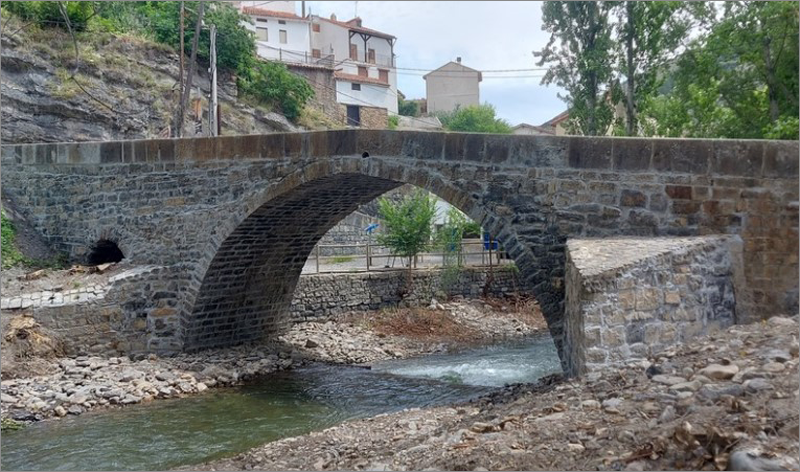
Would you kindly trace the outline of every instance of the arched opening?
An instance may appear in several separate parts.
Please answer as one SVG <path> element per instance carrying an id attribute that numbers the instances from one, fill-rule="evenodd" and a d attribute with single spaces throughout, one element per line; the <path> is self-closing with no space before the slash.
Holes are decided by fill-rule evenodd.
<path id="1" fill-rule="evenodd" d="M 105 238 L 97 241 L 92 247 L 87 257 L 88 264 L 93 265 L 98 265 L 108 263 L 114 263 L 119 262 L 125 257 L 122 251 L 114 241 Z"/>
<path id="2" fill-rule="evenodd" d="M 297 179 L 277 196 L 267 199 L 239 223 L 222 241 L 208 267 L 196 293 L 192 307 L 183 320 L 184 336 L 184 350 L 188 351 L 268 340 L 287 326 L 289 309 L 301 274 L 315 246 L 328 231 L 355 210 L 379 196 L 406 183 L 412 183 L 433 192 L 478 222 L 508 251 L 508 257 L 518 263 L 521 289 L 527 290 L 537 282 L 538 273 L 534 273 L 531 252 L 521 244 L 503 219 L 495 216 L 470 194 L 452 186 L 443 186 L 441 179 L 421 174 L 403 175 L 391 170 L 368 167 L 363 169 L 332 173 L 311 180 Z M 543 309 L 552 333 L 553 326 L 544 306 Z M 557 348 L 560 342 L 553 335 Z"/>

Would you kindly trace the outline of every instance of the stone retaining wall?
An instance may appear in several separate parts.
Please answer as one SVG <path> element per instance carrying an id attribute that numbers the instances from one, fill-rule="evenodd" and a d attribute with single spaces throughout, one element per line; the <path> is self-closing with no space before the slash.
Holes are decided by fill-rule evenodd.
<path id="1" fill-rule="evenodd" d="M 155 309 L 149 316 L 142 309 L 145 305 L 143 290 L 148 286 L 158 284 L 157 275 L 165 269 L 161 267 L 147 266 L 130 269 L 110 278 L 108 282 L 61 292 L 43 291 L 0 300 L 4 315 L 29 313 L 44 327 L 62 339 L 67 355 L 90 354 L 113 356 L 142 353 L 148 350 L 147 339 L 139 334 L 149 329 L 169 329 L 169 307 Z M 399 291 L 405 282 L 406 273 L 403 269 L 383 272 L 305 275 L 301 277 L 294 295 L 289 320 L 293 322 L 330 316 L 350 311 L 365 311 L 397 305 L 400 301 Z M 410 305 L 426 305 L 442 290 L 441 269 L 414 270 L 414 290 L 406 300 Z M 478 297 L 482 295 L 488 272 L 486 268 L 465 268 L 446 290 L 448 294 L 469 297 Z M 515 293 L 518 289 L 517 272 L 512 269 L 494 269 L 494 281 L 490 286 L 489 294 L 496 295 Z M 131 317 L 126 314 L 141 311 L 141 316 Z"/>
<path id="2" fill-rule="evenodd" d="M 704 236 L 683 238 L 645 238 L 575 239 L 567 241 L 566 303 L 565 326 L 568 361 L 576 373 L 599 366 L 646 358 L 664 348 L 684 342 L 696 336 L 724 328 L 735 323 L 747 323 L 757 320 L 757 316 L 746 311 L 747 303 L 737 303 L 744 291 L 734 289 L 743 283 L 742 264 L 742 242 L 738 236 Z"/>
<path id="3" fill-rule="evenodd" d="M 350 311 L 366 311 L 395 306 L 401 301 L 400 291 L 405 285 L 407 276 L 405 270 L 393 270 L 377 272 L 345 274 L 325 274 L 305 275 L 301 277 L 291 304 L 290 312 L 292 320 L 305 320 L 320 317 L 326 317 Z M 488 270 L 484 268 L 464 268 L 458 274 L 457 280 L 443 287 L 443 269 L 414 270 L 413 291 L 404 301 L 415 306 L 426 305 L 442 291 L 452 296 L 459 295 L 470 298 L 481 297 L 488 275 Z M 507 268 L 499 269 L 493 270 L 493 282 L 490 286 L 488 293 L 494 295 L 501 295 L 515 293 L 520 289 L 516 270 Z"/>

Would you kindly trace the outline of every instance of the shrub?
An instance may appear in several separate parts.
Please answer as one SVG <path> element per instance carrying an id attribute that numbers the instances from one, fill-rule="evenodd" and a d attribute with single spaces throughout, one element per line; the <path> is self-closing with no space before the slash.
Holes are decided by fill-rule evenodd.
<path id="1" fill-rule="evenodd" d="M 71 28 L 75 31 L 83 31 L 87 29 L 90 19 L 94 14 L 94 2 L 86 1 L 68 1 L 64 2 L 44 1 L 20 1 L 18 2 L 4 2 L 3 7 L 25 20 L 29 21 L 38 22 L 42 26 L 62 27 L 66 28 L 66 23 L 58 3 L 63 3 Z"/>
<path id="2" fill-rule="evenodd" d="M 16 234 L 16 230 L 11 220 L 3 212 L 0 216 L 0 234 L 1 238 L 0 243 L 0 255 L 2 259 L 2 268 L 9 268 L 21 263 L 25 263 L 25 258 L 18 249 L 15 242 Z"/>
<path id="3" fill-rule="evenodd" d="M 397 129 L 399 125 L 399 117 L 395 115 L 392 115 L 388 117 L 388 126 L 387 124 L 388 129 L 393 130 Z"/>
<path id="4" fill-rule="evenodd" d="M 238 81 L 239 90 L 245 95 L 250 96 L 265 105 L 278 105 L 285 116 L 289 119 L 295 121 L 300 115 L 306 102 L 314 96 L 314 91 L 305 79 L 288 71 L 285 65 L 275 62 L 257 61 L 250 69 L 241 72 Z"/>
<path id="5" fill-rule="evenodd" d="M 405 287 L 401 288 L 402 295 L 408 294 L 413 286 L 412 273 L 414 257 L 431 247 L 432 226 L 436 213 L 435 197 L 423 190 L 418 190 L 397 203 L 385 197 L 381 197 L 378 201 L 378 212 L 383 221 L 384 232 L 378 235 L 376 239 L 381 244 L 389 248 L 397 255 L 408 258 L 408 267 Z"/>
<path id="6" fill-rule="evenodd" d="M 493 106 L 489 104 L 473 105 L 458 109 L 452 112 L 438 113 L 437 115 L 445 128 L 450 131 L 493 133 L 510 134 L 512 130 L 511 126 L 504 120 L 495 117 L 496 112 Z"/>

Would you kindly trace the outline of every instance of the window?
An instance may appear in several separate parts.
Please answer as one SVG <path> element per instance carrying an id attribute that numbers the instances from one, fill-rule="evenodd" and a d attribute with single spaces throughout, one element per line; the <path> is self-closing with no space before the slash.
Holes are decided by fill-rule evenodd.
<path id="1" fill-rule="evenodd" d="M 279 39 L 281 44 L 287 44 L 288 41 L 287 36 L 287 31 L 285 30 L 279 30 Z"/>
<path id="2" fill-rule="evenodd" d="M 389 81 L 389 70 L 379 69 L 379 78 L 381 82 L 388 83 Z"/>
<path id="3" fill-rule="evenodd" d="M 350 59 L 354 60 L 358 60 L 358 55 L 357 46 L 354 44 L 350 44 Z"/>
<path id="4" fill-rule="evenodd" d="M 268 29 L 266 28 L 262 28 L 258 27 L 260 28 L 256 28 L 256 35 L 258 40 L 263 41 L 268 41 Z"/>
<path id="5" fill-rule="evenodd" d="M 262 18 L 257 18 L 256 22 L 267 23 L 268 21 L 269 20 Z"/>
<path id="6" fill-rule="evenodd" d="M 358 75 L 364 77 L 368 77 L 368 71 L 366 67 L 358 66 Z"/>
<path id="7" fill-rule="evenodd" d="M 320 25 L 319 23 L 315 23 L 313 24 L 312 25 L 312 31 L 315 32 L 320 32 Z"/>
<path id="8" fill-rule="evenodd" d="M 351 90 L 358 91 L 362 90 L 361 89 L 361 84 L 356 83 L 352 83 L 351 86 Z"/>
<path id="9" fill-rule="evenodd" d="M 321 58 L 321 51 L 318 49 L 312 49 L 312 58 Z"/>
<path id="10" fill-rule="evenodd" d="M 375 50 L 373 49 L 369 49 L 368 52 L 368 62 L 372 64 L 375 64 L 376 60 L 375 59 Z"/>
<path id="11" fill-rule="evenodd" d="M 279 20 L 278 23 L 282 25 L 285 25 L 286 23 L 286 21 L 284 20 Z"/>

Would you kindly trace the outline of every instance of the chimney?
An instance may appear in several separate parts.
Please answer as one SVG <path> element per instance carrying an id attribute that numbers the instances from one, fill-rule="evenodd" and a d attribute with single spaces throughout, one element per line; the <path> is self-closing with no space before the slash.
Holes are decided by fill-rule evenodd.
<path id="1" fill-rule="evenodd" d="M 362 19 L 359 17 L 357 17 L 353 20 L 355 20 L 356 26 L 361 27 L 362 27 Z"/>
<path id="2" fill-rule="evenodd" d="M 336 17 L 335 13 L 333 13 L 330 15 L 330 19 L 333 21 L 337 21 L 337 17 Z"/>
<path id="3" fill-rule="evenodd" d="M 459 64 L 461 63 L 462 59 L 460 56 L 456 58 L 456 62 Z"/>

